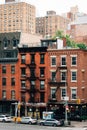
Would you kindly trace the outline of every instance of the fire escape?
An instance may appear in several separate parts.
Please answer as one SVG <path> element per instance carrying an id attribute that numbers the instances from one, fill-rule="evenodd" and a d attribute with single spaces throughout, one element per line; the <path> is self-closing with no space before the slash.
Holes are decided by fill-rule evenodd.
<path id="1" fill-rule="evenodd" d="M 29 102 L 32 103 L 38 102 L 36 98 L 35 100 L 35 96 L 37 92 L 39 92 L 39 90 L 38 90 L 36 85 L 36 81 L 38 78 L 38 76 L 36 74 L 36 69 L 35 58 L 35 54 L 31 54 L 31 63 L 26 65 L 28 66 L 30 71 L 30 75 L 25 77 L 27 78 L 25 79 L 29 80 L 30 84 L 30 88 L 26 90 L 28 91 L 26 92 L 29 92 L 30 96 Z"/>
<path id="2" fill-rule="evenodd" d="M 48 82 L 51 88 L 51 85 L 53 87 L 54 85 L 54 89 L 56 87 L 55 95 L 56 95 L 56 93 L 59 88 L 62 87 L 66 87 L 67 83 L 66 79 L 67 75 L 67 67 L 65 62 L 65 65 L 61 65 L 59 64 L 56 68 L 55 74 L 54 74 L 53 78 L 49 79 L 49 82 Z M 56 96 L 55 97 L 55 100 L 51 99 L 53 98 L 49 99 L 50 102 L 52 102 L 56 101 L 57 102 Z"/>
<path id="3" fill-rule="evenodd" d="M 24 61 L 21 63 L 24 64 L 24 67 L 20 68 L 22 69 L 21 81 L 23 81 L 22 85 L 21 86 L 21 92 L 22 94 L 21 101 L 25 103 L 26 98 L 25 100 L 25 94 L 28 93 L 29 93 L 30 97 L 28 102 L 33 103 L 38 102 L 36 98 L 35 100 L 35 96 L 37 92 L 39 92 L 38 88 L 37 90 L 36 82 L 38 79 L 38 77 L 36 73 L 36 69 L 35 58 L 35 54 L 31 54 L 31 62 L 29 63 L 27 63 Z M 27 68 L 28 72 L 26 74 L 26 70 Z M 28 84 L 26 84 L 26 81 L 28 81 Z"/>

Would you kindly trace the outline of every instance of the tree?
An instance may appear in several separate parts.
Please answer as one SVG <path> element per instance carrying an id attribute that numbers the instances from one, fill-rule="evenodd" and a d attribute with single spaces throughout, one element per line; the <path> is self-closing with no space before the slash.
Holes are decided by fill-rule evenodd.
<path id="1" fill-rule="evenodd" d="M 70 35 L 66 35 L 65 38 L 66 38 L 66 42 L 67 46 L 70 46 L 71 48 L 72 44 L 71 39 L 70 40 Z"/>
<path id="2" fill-rule="evenodd" d="M 86 45 L 84 43 L 80 43 L 76 45 L 81 49 L 86 49 Z"/>
<path id="3" fill-rule="evenodd" d="M 61 40 L 64 36 L 63 31 L 62 30 L 58 30 L 58 32 L 57 30 L 53 38 L 54 39 L 56 39 L 58 36 Z"/>
<path id="4" fill-rule="evenodd" d="M 87 48 L 85 44 L 83 43 L 77 43 L 70 38 L 70 35 L 66 35 L 68 34 L 64 35 L 64 32 L 62 30 L 58 30 L 55 34 L 53 38 L 54 39 L 58 38 L 57 37 L 61 39 L 64 38 L 66 38 L 66 44 L 68 47 L 75 48 L 86 49 Z"/>

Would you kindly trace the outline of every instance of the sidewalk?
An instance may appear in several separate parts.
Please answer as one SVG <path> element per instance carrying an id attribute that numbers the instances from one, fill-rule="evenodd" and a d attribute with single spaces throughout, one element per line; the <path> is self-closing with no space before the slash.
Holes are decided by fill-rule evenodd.
<path id="1" fill-rule="evenodd" d="M 77 121 L 71 121 L 71 126 L 74 127 L 86 127 L 87 129 L 87 120 L 85 121 L 81 121 L 83 122 Z"/>

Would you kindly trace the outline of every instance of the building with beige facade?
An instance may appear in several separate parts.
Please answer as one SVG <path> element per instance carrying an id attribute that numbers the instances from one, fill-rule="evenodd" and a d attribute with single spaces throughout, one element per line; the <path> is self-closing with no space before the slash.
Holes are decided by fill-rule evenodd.
<path id="1" fill-rule="evenodd" d="M 5 4 L 0 4 L 0 33 L 9 32 L 22 32 L 26 33 L 35 34 L 35 21 L 36 11 L 35 6 L 29 4 L 19 0 L 5 0 Z"/>
<path id="2" fill-rule="evenodd" d="M 67 31 L 67 33 L 71 36 L 72 40 L 73 40 L 80 43 L 85 43 L 87 46 L 87 14 L 81 13 L 83 14 L 79 14 L 77 19 L 70 24 L 70 27 Z"/>
<path id="3" fill-rule="evenodd" d="M 55 11 L 47 11 L 47 12 L 46 16 L 42 17 L 37 17 L 36 20 L 36 33 L 37 33 L 41 34 L 45 37 L 49 36 L 50 37 L 54 36 L 56 31 L 59 30 L 65 31 L 64 32 L 65 35 L 66 33 L 67 27 L 69 23 L 70 22 L 68 18 L 65 18 L 61 16 L 57 15 Z"/>

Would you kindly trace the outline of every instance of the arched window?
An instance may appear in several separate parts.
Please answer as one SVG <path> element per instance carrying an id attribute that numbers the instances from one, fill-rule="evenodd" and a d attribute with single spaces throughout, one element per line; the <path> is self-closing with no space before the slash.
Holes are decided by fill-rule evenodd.
<path id="1" fill-rule="evenodd" d="M 5 37 L 3 41 L 4 45 L 4 47 L 7 47 L 8 45 L 8 41 L 6 37 Z"/>
<path id="2" fill-rule="evenodd" d="M 17 39 L 15 37 L 12 39 L 13 47 L 15 47 L 17 46 Z"/>

